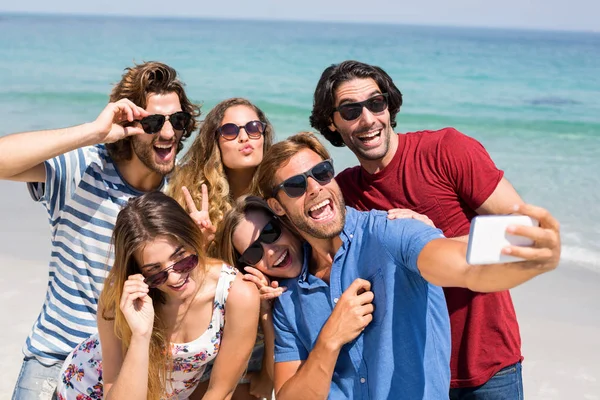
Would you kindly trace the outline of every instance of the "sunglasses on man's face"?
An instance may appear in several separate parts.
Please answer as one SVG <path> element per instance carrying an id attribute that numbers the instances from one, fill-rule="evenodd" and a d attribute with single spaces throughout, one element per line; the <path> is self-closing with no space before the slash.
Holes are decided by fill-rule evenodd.
<path id="1" fill-rule="evenodd" d="M 334 109 L 334 112 L 338 111 L 343 119 L 349 121 L 355 120 L 361 116 L 363 107 L 365 107 L 372 113 L 380 113 L 387 109 L 388 106 L 387 93 L 383 93 L 372 97 L 361 102 L 349 103 L 343 104 Z"/>
<path id="2" fill-rule="evenodd" d="M 260 262 L 264 255 L 264 251 L 261 243 L 270 244 L 274 243 L 280 238 L 282 231 L 281 225 L 279 223 L 276 218 L 272 218 L 263 228 L 260 233 L 258 238 L 249 246 L 237 260 L 238 266 L 242 267 L 245 266 L 253 266 Z"/>
<path id="3" fill-rule="evenodd" d="M 191 271 L 197 266 L 198 262 L 198 256 L 195 254 L 193 254 L 188 256 L 181 259 L 170 266 L 159 272 L 155 274 L 149 276 L 144 279 L 144 281 L 150 288 L 154 288 L 159 286 L 165 283 L 168 279 L 169 273 L 173 271 L 182 274 L 187 273 Z"/>
<path id="4" fill-rule="evenodd" d="M 293 176 L 285 180 L 273 189 L 272 197 L 276 197 L 278 191 L 282 189 L 288 196 L 294 198 L 302 196 L 306 191 L 308 183 L 308 178 L 311 177 L 321 184 L 327 184 L 334 178 L 334 169 L 332 160 L 328 159 L 317 164 L 309 170 L 301 174 Z"/>
<path id="5" fill-rule="evenodd" d="M 221 135 L 225 140 L 233 140 L 237 138 L 241 129 L 245 129 L 246 133 L 250 139 L 259 139 L 262 135 L 266 127 L 266 123 L 256 120 L 248 122 L 244 125 L 237 125 L 233 123 L 228 123 L 223 125 L 217 129 L 217 133 Z"/>
<path id="6" fill-rule="evenodd" d="M 160 114 L 156 114 L 145 117 L 140 120 L 137 120 L 141 125 L 144 131 L 148 134 L 154 134 L 160 132 L 165 122 L 168 120 L 171 124 L 175 130 L 185 130 L 190 121 L 192 117 L 190 113 L 183 111 L 179 111 L 167 116 Z"/>

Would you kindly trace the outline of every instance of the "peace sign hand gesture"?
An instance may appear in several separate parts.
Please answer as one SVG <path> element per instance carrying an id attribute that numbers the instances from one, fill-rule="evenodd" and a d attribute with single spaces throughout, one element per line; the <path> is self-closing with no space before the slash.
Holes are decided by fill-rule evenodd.
<path id="1" fill-rule="evenodd" d="M 185 199 L 188 212 L 190 216 L 199 227 L 206 240 L 206 246 L 215 239 L 216 228 L 211 222 L 209 214 L 209 200 L 207 186 L 202 184 L 202 203 L 200 211 L 197 209 L 194 201 L 187 187 L 183 186 L 182 189 Z"/>

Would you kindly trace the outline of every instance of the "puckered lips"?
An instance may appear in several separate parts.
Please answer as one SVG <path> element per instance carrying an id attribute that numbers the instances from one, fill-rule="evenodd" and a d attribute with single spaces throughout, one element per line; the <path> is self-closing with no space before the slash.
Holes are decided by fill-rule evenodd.
<path id="1" fill-rule="evenodd" d="M 252 154 L 253 150 L 254 152 L 254 148 L 252 145 L 248 144 L 245 145 L 239 149 L 239 151 L 242 155 L 246 156 Z"/>

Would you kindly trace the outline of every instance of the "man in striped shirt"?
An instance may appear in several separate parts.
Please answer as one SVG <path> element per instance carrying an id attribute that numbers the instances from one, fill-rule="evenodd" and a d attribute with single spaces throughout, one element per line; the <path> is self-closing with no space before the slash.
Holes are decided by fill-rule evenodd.
<path id="1" fill-rule="evenodd" d="M 33 200 L 43 203 L 48 212 L 51 229 L 52 250 L 49 266 L 49 281 L 44 304 L 23 349 L 25 357 L 12 399 L 49 399 L 53 396 L 62 362 L 76 345 L 96 331 L 96 315 L 98 298 L 113 260 L 110 239 L 117 214 L 129 198 L 149 191 L 163 189 L 165 177 L 174 167 L 177 153 L 183 146 L 182 142 L 196 129 L 199 108 L 188 99 L 174 69 L 162 63 L 149 62 L 126 69 L 121 80 L 112 90 L 110 102 L 93 122 L 65 129 L 20 133 L 0 138 L 0 179 L 26 182 Z"/>

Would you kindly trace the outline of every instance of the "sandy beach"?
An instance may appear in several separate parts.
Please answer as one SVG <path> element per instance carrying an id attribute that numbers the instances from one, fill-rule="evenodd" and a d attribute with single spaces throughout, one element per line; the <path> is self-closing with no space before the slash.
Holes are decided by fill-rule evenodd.
<path id="1" fill-rule="evenodd" d="M 522 331 L 524 360 L 523 368 L 526 400 L 575 399 L 600 400 L 600 277 L 600 273 L 568 263 L 562 263 L 556 271 L 537 278 L 512 291 Z M 0 330 L 0 399 L 9 399 L 22 361 L 21 348 L 43 302 L 46 284 L 49 247 L 48 229 L 45 210 L 42 206 L 31 201 L 24 184 L 0 182 L 0 214 L 2 222 L 0 233 L 0 264 L 3 272 L 0 276 L 0 315 L 4 329 Z"/>

